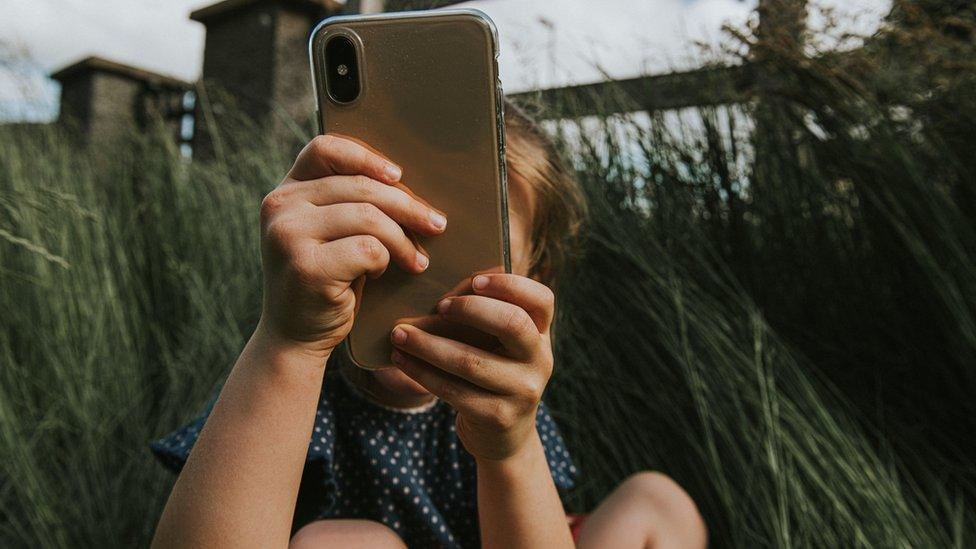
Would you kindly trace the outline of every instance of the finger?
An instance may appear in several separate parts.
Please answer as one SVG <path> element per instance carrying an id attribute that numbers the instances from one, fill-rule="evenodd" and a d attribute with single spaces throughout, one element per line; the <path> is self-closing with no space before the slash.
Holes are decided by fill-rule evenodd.
<path id="1" fill-rule="evenodd" d="M 444 372 L 465 380 L 479 387 L 495 393 L 510 394 L 518 389 L 520 379 L 525 376 L 525 371 L 510 363 L 501 362 L 501 357 L 470 345 L 428 333 L 414 326 L 402 324 L 395 327 L 391 335 L 391 342 L 397 350 L 414 357 L 439 369 Z"/>
<path id="2" fill-rule="evenodd" d="M 477 295 L 470 295 L 442 299 L 437 306 L 437 312 L 447 319 L 469 326 L 496 337 L 509 352 L 519 358 L 531 358 L 537 350 L 542 336 L 535 322 L 527 312 L 517 305 L 489 297 Z"/>
<path id="3" fill-rule="evenodd" d="M 447 219 L 442 213 L 415 198 L 400 188 L 382 183 L 364 175 L 339 176 L 287 183 L 274 192 L 289 194 L 318 206 L 322 206 L 347 202 L 363 202 L 373 204 L 398 223 L 423 234 L 433 235 L 443 232 L 446 227 Z"/>
<path id="4" fill-rule="evenodd" d="M 490 297 L 517 305 L 526 311 L 535 323 L 539 331 L 543 333 L 547 332 L 553 319 L 555 299 L 551 289 L 539 282 L 527 277 L 511 274 L 479 274 L 472 279 L 472 288 L 475 294 Z"/>
<path id="5" fill-rule="evenodd" d="M 316 246 L 315 262 L 329 279 L 347 282 L 352 282 L 364 275 L 374 278 L 379 277 L 387 269 L 390 259 L 388 250 L 376 237 L 369 235 L 357 235 L 343 238 Z"/>
<path id="6" fill-rule="evenodd" d="M 311 236 L 327 241 L 362 234 L 375 236 L 388 251 L 392 260 L 408 272 L 417 273 L 423 272 L 429 264 L 429 260 L 406 235 L 402 227 L 377 207 L 368 203 L 343 203 L 312 208 L 310 213 L 304 214 L 310 226 Z"/>
<path id="7" fill-rule="evenodd" d="M 436 396 L 447 402 L 461 413 L 473 409 L 477 402 L 491 395 L 487 391 L 474 385 L 467 381 L 447 373 L 416 358 L 395 350 L 391 355 L 391 359 L 398 369 Z"/>
<path id="8" fill-rule="evenodd" d="M 472 286 L 472 277 L 478 274 L 499 273 L 504 273 L 504 266 L 499 265 L 491 268 L 480 271 L 471 276 L 465 278 L 460 281 L 453 287 L 441 295 L 442 298 L 469 294 L 473 293 Z"/>
<path id="9" fill-rule="evenodd" d="M 418 328 L 428 333 L 443 337 L 491 352 L 502 347 L 497 338 L 484 332 L 457 322 L 448 320 L 434 310 L 432 314 L 420 316 L 406 317 L 395 320 L 394 325 L 404 323 Z"/>
<path id="10" fill-rule="evenodd" d="M 345 137 L 331 134 L 317 136 L 308 143 L 299 154 L 288 175 L 292 179 L 301 181 L 315 179 L 335 175 L 352 175 L 361 174 L 389 184 L 397 183 L 402 175 L 401 168 L 365 146 Z"/>

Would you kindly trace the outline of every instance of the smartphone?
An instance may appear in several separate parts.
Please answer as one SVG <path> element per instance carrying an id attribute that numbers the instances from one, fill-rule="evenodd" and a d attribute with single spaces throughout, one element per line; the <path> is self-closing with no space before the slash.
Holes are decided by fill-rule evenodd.
<path id="1" fill-rule="evenodd" d="M 310 57 L 320 133 L 336 133 L 368 145 L 403 168 L 402 184 L 420 198 L 447 215 L 447 231 L 431 238 L 408 234 L 431 259 L 427 271 L 411 275 L 391 263 L 387 271 L 377 279 L 366 280 L 358 300 L 355 320 L 345 346 L 353 362 L 364 370 L 391 367 L 390 331 L 399 321 L 432 314 L 439 299 L 470 288 L 470 278 L 481 272 L 510 272 L 507 193 L 505 164 L 503 96 L 497 69 L 498 43 L 496 27 L 487 15 L 471 8 L 332 17 L 321 22 L 310 35 Z"/>

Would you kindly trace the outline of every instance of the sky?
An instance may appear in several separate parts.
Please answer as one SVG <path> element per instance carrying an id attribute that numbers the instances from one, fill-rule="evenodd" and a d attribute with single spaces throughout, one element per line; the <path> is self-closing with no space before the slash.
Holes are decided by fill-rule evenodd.
<path id="1" fill-rule="evenodd" d="M 458 5 L 484 10 L 497 24 L 500 40 L 500 76 L 506 91 L 511 92 L 603 80 L 605 75 L 620 78 L 691 68 L 709 58 L 729 39 L 722 31 L 723 24 L 745 25 L 757 0 L 473 0 Z M 188 19 L 189 12 L 216 0 L 0 0 L 0 120 L 49 120 L 57 116 L 58 86 L 46 75 L 85 56 L 96 55 L 191 81 L 200 78 L 205 31 L 204 26 Z M 870 35 L 890 6 L 890 0 L 821 0 L 815 4 L 836 10 L 845 30 Z M 816 26 L 821 19 L 813 15 L 811 25 Z"/>

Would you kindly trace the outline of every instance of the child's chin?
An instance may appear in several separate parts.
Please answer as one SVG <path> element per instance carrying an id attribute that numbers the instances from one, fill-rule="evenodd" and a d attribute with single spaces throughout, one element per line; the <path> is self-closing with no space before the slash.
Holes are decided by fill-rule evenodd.
<path id="1" fill-rule="evenodd" d="M 389 391 L 407 396 L 423 396 L 430 395 L 430 392 L 421 385 L 396 368 L 386 368 L 388 369 L 377 370 L 373 372 L 374 377 L 379 384 Z"/>

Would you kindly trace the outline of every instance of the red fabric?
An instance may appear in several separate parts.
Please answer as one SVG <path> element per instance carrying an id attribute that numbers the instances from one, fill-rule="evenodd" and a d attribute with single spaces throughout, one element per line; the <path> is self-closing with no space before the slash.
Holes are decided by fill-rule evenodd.
<path id="1" fill-rule="evenodd" d="M 567 519 L 571 532 L 574 541 L 578 541 L 582 527 L 589 514 L 568 514 Z"/>

